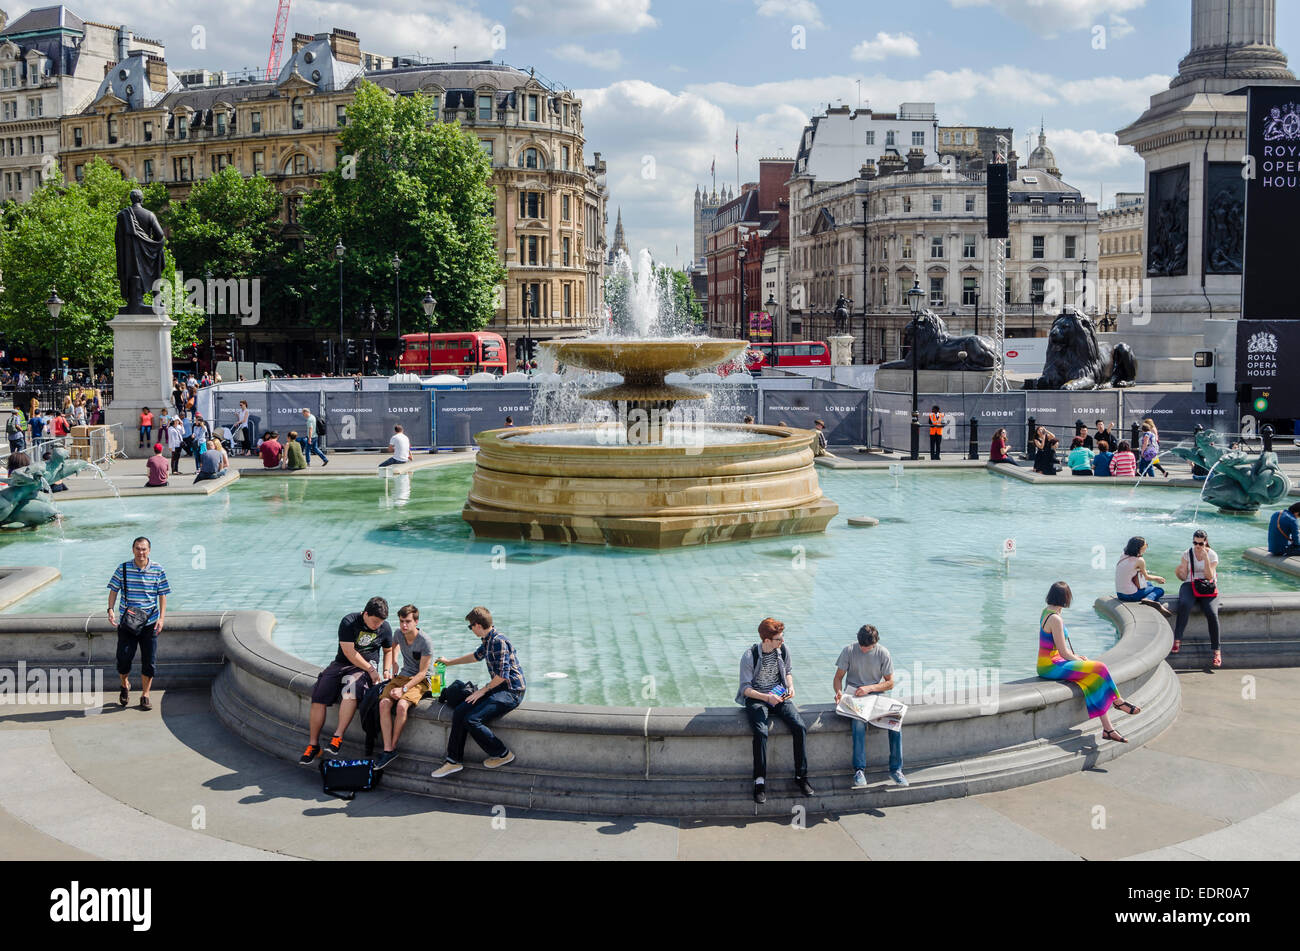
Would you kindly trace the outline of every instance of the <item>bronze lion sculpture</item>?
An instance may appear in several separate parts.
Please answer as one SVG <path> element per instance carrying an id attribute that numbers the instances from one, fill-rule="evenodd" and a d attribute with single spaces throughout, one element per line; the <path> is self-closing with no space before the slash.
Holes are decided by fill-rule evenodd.
<path id="1" fill-rule="evenodd" d="M 994 342 L 990 339 L 982 336 L 951 337 L 943 320 L 931 311 L 925 309 L 918 317 L 908 323 L 904 331 L 904 345 L 911 346 L 915 337 L 917 368 L 924 370 L 991 370 L 996 363 Z M 911 369 L 913 364 L 910 352 L 907 358 L 883 365 L 882 369 Z"/>
<path id="2" fill-rule="evenodd" d="M 1048 339 L 1047 353 L 1042 377 L 1037 380 L 1035 388 L 1043 390 L 1090 390 L 1109 386 L 1127 387 L 1135 385 L 1137 374 L 1137 360 L 1128 344 L 1099 344 L 1091 318 L 1067 306 L 1054 321 Z"/>

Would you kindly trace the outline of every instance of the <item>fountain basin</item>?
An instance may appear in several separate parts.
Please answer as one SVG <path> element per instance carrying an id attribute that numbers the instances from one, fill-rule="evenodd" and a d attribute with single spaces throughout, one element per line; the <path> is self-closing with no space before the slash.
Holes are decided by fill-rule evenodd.
<path id="1" fill-rule="evenodd" d="M 562 440 L 591 427 L 576 425 L 510 428 L 477 434 L 479 452 L 473 482 L 462 515 L 478 537 L 661 549 L 724 541 L 824 531 L 839 507 L 823 497 L 813 463 L 814 433 L 785 427 L 721 425 L 707 427 L 712 432 L 734 431 L 750 441 L 677 444 L 617 445 L 617 427 L 609 426 L 609 445 L 576 445 L 532 441 L 554 434 Z"/>

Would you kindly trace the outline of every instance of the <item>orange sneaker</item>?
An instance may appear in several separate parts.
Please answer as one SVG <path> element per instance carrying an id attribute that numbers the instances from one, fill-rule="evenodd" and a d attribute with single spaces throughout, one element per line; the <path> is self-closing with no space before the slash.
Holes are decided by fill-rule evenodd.
<path id="1" fill-rule="evenodd" d="M 320 754 L 321 750 L 320 746 L 309 744 L 299 760 L 300 765 L 308 765 Z"/>
<path id="2" fill-rule="evenodd" d="M 329 743 L 325 747 L 325 752 L 332 756 L 338 756 L 341 750 L 341 738 L 336 736 L 331 739 Z"/>

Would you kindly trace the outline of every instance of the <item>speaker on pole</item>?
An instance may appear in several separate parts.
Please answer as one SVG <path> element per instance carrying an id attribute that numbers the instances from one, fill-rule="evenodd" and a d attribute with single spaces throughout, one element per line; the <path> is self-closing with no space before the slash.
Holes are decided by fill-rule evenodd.
<path id="1" fill-rule="evenodd" d="M 1008 164 L 990 164 L 987 168 L 987 237 L 991 239 L 1009 239 L 1009 214 L 1008 203 L 1009 197 Z"/>

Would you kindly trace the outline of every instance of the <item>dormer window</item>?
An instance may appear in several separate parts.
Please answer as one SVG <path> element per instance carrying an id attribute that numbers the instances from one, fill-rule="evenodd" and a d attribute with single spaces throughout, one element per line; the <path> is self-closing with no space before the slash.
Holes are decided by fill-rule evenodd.
<path id="1" fill-rule="evenodd" d="M 291 107 L 292 117 L 292 128 L 296 130 L 300 130 L 304 128 L 304 113 L 303 100 L 299 97 L 295 97 L 292 101 Z"/>
<path id="2" fill-rule="evenodd" d="M 227 132 L 227 115 L 223 112 L 217 112 L 215 118 L 216 133 L 219 135 L 225 135 Z"/>
<path id="3" fill-rule="evenodd" d="M 149 120 L 143 120 L 143 138 L 145 142 L 151 142 L 153 139 L 153 122 Z"/>
<path id="4" fill-rule="evenodd" d="M 107 140 L 109 144 L 116 144 L 118 140 L 117 129 L 117 119 L 110 117 L 108 119 L 108 125 Z"/>
<path id="5" fill-rule="evenodd" d="M 478 103 L 478 118 L 481 120 L 490 120 L 492 117 L 492 105 L 493 103 L 491 94 L 480 94 L 477 99 Z"/>
<path id="6" fill-rule="evenodd" d="M 529 95 L 527 98 L 527 121 L 538 121 L 538 101 L 539 97 L 536 95 Z"/>

